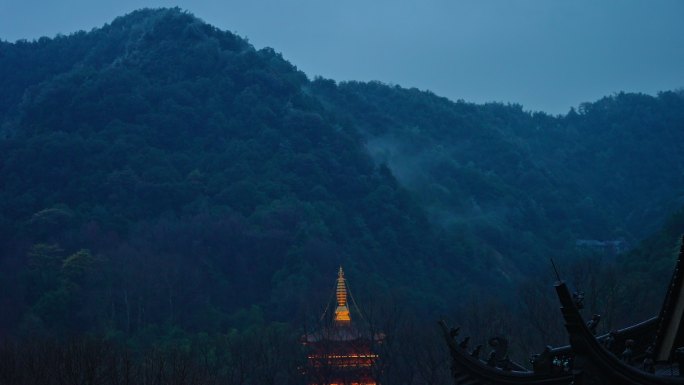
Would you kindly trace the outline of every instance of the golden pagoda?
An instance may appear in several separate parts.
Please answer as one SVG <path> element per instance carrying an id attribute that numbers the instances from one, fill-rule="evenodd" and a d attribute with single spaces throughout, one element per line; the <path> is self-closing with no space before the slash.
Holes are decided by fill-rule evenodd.
<path id="1" fill-rule="evenodd" d="M 351 323 L 350 312 L 347 305 L 347 290 L 345 282 L 344 273 L 342 268 L 340 265 L 338 273 L 336 293 L 337 305 L 335 312 L 335 316 L 334 320 L 336 324 L 343 325 L 349 323 Z"/>
<path id="2" fill-rule="evenodd" d="M 307 363 L 304 371 L 308 385 L 377 385 L 376 377 L 378 373 L 377 362 L 379 357 L 373 348 L 385 338 L 382 333 L 372 334 L 369 330 L 365 331 L 356 324 L 352 323 L 350 308 L 348 301 L 349 293 L 343 269 L 339 267 L 335 291 L 336 297 L 336 305 L 333 321 L 316 332 L 304 335 L 302 343 L 308 348 Z"/>

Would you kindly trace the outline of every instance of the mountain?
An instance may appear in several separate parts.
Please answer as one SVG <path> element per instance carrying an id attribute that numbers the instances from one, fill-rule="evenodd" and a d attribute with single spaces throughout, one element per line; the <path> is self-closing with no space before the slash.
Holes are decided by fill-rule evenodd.
<path id="1" fill-rule="evenodd" d="M 659 311 L 668 289 L 664 284 L 670 282 L 679 252 L 684 233 L 684 206 L 667 219 L 661 229 L 640 242 L 634 249 L 619 258 L 624 285 L 627 289 L 622 293 L 632 310 L 633 319 L 644 318 L 652 315 Z"/>
<path id="2" fill-rule="evenodd" d="M 427 92 L 382 84 L 310 79 L 271 48 L 258 50 L 234 34 L 217 29 L 178 9 L 138 10 L 92 31 L 28 42 L 0 43 L 0 306 L 10 311 L 0 321 L 0 330 L 10 334 L 65 333 L 88 331 L 153 335 L 160 326 L 196 331 L 217 331 L 267 320 L 299 322 L 322 311 L 338 265 L 343 263 L 353 289 L 366 304 L 399 301 L 417 311 L 445 311 L 484 294 L 511 299 L 510 289 L 523 277 L 546 270 L 547 257 L 553 255 L 567 261 L 596 250 L 577 249 L 577 239 L 636 241 L 655 230 L 673 208 L 681 204 L 684 184 L 684 100 L 681 93 L 665 92 L 658 95 L 619 94 L 586 104 L 562 117 L 527 112 L 517 105 L 456 103 Z"/>
<path id="3" fill-rule="evenodd" d="M 530 260 L 548 260 L 548 256 L 574 255 L 577 240 L 621 240 L 632 244 L 657 230 L 664 219 L 684 202 L 684 102 L 681 93 L 664 92 L 656 96 L 620 93 L 593 103 L 586 103 L 562 117 L 526 112 L 518 105 L 487 104 L 477 105 L 461 101 L 453 102 L 427 92 L 376 83 L 345 82 L 334 89 L 330 81 L 319 80 L 312 83 L 323 100 L 341 116 L 346 116 L 360 129 L 369 151 L 377 162 L 385 162 L 405 187 L 413 192 L 432 220 L 461 234 L 470 233 L 519 266 L 529 264 Z"/>
<path id="4" fill-rule="evenodd" d="M 433 296 L 432 270 L 446 257 L 437 255 L 439 243 L 422 212 L 386 167 L 373 163 L 355 129 L 337 122 L 305 88 L 308 78 L 271 49 L 256 50 L 237 35 L 220 31 L 177 9 L 137 11 L 91 32 L 33 42 L 3 43 L 1 61 L 3 88 L 0 181 L 3 269 L 7 308 L 13 309 L 2 325 L 11 331 L 22 325 L 32 330 L 87 330 L 113 324 L 116 330 L 136 331 L 148 324 L 172 323 L 196 330 L 225 328 L 237 311 L 258 304 L 268 309 L 268 317 L 288 317 L 325 302 L 328 293 L 320 293 L 342 262 L 350 276 L 384 277 L 365 286 L 384 285 L 391 279 L 399 288 L 422 282 L 410 291 L 414 296 Z M 461 274 L 444 272 L 449 280 Z"/>

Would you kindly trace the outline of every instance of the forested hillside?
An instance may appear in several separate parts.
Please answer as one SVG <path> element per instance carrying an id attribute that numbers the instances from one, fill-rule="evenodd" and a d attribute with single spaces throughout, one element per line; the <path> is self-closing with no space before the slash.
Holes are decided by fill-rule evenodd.
<path id="1" fill-rule="evenodd" d="M 270 49 L 256 50 L 237 36 L 216 29 L 179 10 L 138 11 L 92 32 L 34 42 L 2 43 L 3 125 L 1 180 L 3 303 L 8 310 L 1 322 L 6 330 L 26 329 L 32 333 L 98 330 L 104 327 L 131 333 L 152 325 L 169 324 L 192 330 L 221 330 L 265 317 L 291 321 L 305 312 L 319 313 L 328 296 L 327 290 L 339 263 L 344 264 L 350 275 L 359 274 L 359 288 L 392 284 L 399 288 L 413 285 L 412 296 L 438 298 L 439 286 L 462 277 L 458 256 L 442 247 L 420 208 L 385 166 L 373 163 L 354 127 L 337 122 L 304 87 L 308 78 Z M 438 266 L 445 278 L 436 280 L 431 277 Z"/>
<path id="2" fill-rule="evenodd" d="M 353 121 L 365 138 L 369 151 L 377 162 L 387 163 L 401 183 L 413 193 L 432 220 L 458 234 L 471 234 L 505 259 L 512 259 L 513 265 L 529 267 L 531 261 L 547 261 L 548 255 L 575 257 L 577 240 L 620 240 L 633 245 L 659 228 L 663 219 L 684 202 L 684 100 L 681 93 L 663 92 L 656 97 L 622 93 L 591 103 L 586 103 L 562 117 L 526 112 L 518 105 L 487 104 L 477 105 L 461 101 L 453 102 L 430 93 L 373 83 L 344 83 L 335 88 L 331 81 L 317 80 L 311 84 L 331 109 Z"/>
<path id="3" fill-rule="evenodd" d="M 13 335 L 66 334 L 86 331 L 127 336 L 150 336 L 177 331 L 221 331 L 271 321 L 300 322 L 322 311 L 338 265 L 343 263 L 360 302 L 377 303 L 402 299 L 402 305 L 423 312 L 459 308 L 463 299 L 513 287 L 532 272 L 546 271 L 549 255 L 568 263 L 578 256 L 597 252 L 576 247 L 577 240 L 621 240 L 634 244 L 657 229 L 684 198 L 684 99 L 681 93 L 665 92 L 658 95 L 619 94 L 582 106 L 562 117 L 528 112 L 517 105 L 456 103 L 418 90 L 380 84 L 311 79 L 270 48 L 257 50 L 239 36 L 217 29 L 178 9 L 136 11 L 94 31 L 29 42 L 0 42 L 0 303 L 0 332 Z"/>

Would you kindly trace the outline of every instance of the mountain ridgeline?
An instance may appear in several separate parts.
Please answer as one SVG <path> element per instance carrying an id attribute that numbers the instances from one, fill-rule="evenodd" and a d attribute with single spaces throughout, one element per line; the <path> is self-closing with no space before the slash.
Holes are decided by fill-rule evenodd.
<path id="1" fill-rule="evenodd" d="M 380 302 L 399 297 L 417 311 L 445 311 L 458 306 L 462 298 L 512 287 L 528 275 L 546 271 L 549 255 L 565 261 L 596 251 L 577 248 L 577 240 L 622 240 L 631 245 L 655 231 L 684 201 L 684 96 L 679 92 L 664 92 L 656 96 L 620 93 L 580 107 L 563 116 L 526 112 L 518 105 L 456 103 L 428 92 L 377 83 L 337 82 L 319 78 L 312 80 L 270 48 L 258 50 L 234 34 L 217 29 L 178 9 L 139 10 L 92 31 L 28 42 L 0 43 L 0 306 L 5 309 L 0 331 L 11 334 L 64 333 L 90 331 L 131 334 L 151 333 L 163 326 L 192 331 L 218 331 L 269 320 L 296 322 L 322 310 L 337 266 L 342 263 L 360 300 Z"/>

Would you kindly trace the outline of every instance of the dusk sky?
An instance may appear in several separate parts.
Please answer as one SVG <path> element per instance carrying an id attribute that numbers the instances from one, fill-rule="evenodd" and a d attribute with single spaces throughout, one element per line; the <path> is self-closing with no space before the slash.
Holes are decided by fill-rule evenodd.
<path id="1" fill-rule="evenodd" d="M 62 34 L 99 27 L 118 16 L 143 7 L 179 7 L 220 28 L 232 31 L 248 39 L 257 48 L 272 47 L 312 78 L 317 75 L 338 80 L 372 80 L 429 90 L 441 96 L 475 102 L 498 101 L 520 103 L 527 110 L 540 110 L 552 113 L 565 113 L 572 106 L 620 91 L 656 92 L 684 87 L 684 1 L 620 1 L 502 0 L 497 1 L 425 0 L 418 1 L 382 0 L 315 1 L 311 0 L 225 0 L 161 1 L 126 0 L 108 1 L 80 0 L 45 1 L 31 0 L 0 0 L 0 39 L 10 41 Z"/>

